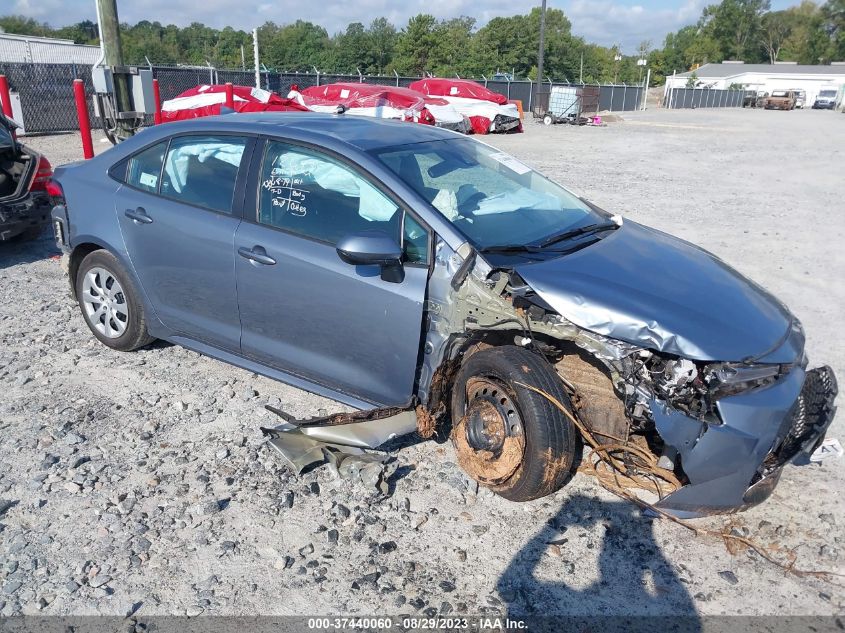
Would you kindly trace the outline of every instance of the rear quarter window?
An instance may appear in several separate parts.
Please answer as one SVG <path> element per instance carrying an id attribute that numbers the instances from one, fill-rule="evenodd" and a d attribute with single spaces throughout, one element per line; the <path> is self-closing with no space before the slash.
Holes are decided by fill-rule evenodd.
<path id="1" fill-rule="evenodd" d="M 136 188 L 152 193 L 156 193 L 159 185 L 164 157 L 167 147 L 167 141 L 163 141 L 134 155 L 129 159 L 125 172 L 124 182 Z M 119 163 L 114 167 L 116 168 L 121 164 Z"/>

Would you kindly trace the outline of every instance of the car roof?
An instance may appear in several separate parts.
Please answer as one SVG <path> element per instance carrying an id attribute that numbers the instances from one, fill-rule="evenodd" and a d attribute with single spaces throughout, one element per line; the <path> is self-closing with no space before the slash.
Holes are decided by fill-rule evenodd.
<path id="1" fill-rule="evenodd" d="M 285 130 L 294 130 L 312 137 L 313 141 L 328 140 L 342 143 L 364 151 L 386 147 L 440 140 L 460 138 L 456 133 L 429 125 L 344 114 L 339 115 L 308 112 L 265 112 L 261 113 L 241 113 L 199 118 L 188 121 L 168 123 L 162 127 L 173 133 L 188 131 L 209 131 L 209 127 L 227 131 L 242 130 L 246 132 L 265 134 L 281 134 Z"/>

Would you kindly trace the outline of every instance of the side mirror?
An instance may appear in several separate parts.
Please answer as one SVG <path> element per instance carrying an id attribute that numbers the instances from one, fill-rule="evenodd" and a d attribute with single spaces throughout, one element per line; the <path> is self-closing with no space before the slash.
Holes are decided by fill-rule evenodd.
<path id="1" fill-rule="evenodd" d="M 380 230 L 367 230 L 345 236 L 336 244 L 336 251 L 341 260 L 352 265 L 378 265 L 382 267 L 381 276 L 382 280 L 398 283 L 404 280 L 404 270 L 401 262 L 402 251 L 396 240 L 385 232 Z"/>

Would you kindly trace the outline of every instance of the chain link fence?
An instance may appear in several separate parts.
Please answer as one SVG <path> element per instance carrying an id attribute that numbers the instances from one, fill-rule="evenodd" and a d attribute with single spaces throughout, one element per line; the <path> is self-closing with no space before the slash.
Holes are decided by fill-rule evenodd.
<path id="1" fill-rule="evenodd" d="M 87 96 L 93 95 L 90 66 L 75 64 L 44 64 L 0 62 L 0 74 L 6 74 L 12 92 L 19 93 L 26 134 L 35 134 L 78 130 L 72 87 L 73 80 L 78 78 L 84 81 Z M 153 76 L 158 80 L 161 100 L 166 101 L 197 85 L 230 82 L 236 85 L 255 85 L 255 72 L 239 69 L 217 69 L 212 67 L 152 66 Z M 284 73 L 262 70 L 260 74 L 260 87 L 286 96 L 293 86 L 304 88 L 338 82 L 360 82 L 406 87 L 421 78 L 390 75 L 384 76 L 310 73 Z M 642 86 L 614 85 L 599 85 L 599 111 L 632 111 L 643 107 L 644 90 Z M 531 116 L 536 83 L 531 81 L 475 80 L 512 100 L 521 100 L 526 116 Z M 552 86 L 584 87 L 585 84 L 558 83 L 544 82 L 540 91 L 549 92 Z M 95 126 L 100 122 L 94 115 L 92 101 L 89 97 L 89 115 Z"/>

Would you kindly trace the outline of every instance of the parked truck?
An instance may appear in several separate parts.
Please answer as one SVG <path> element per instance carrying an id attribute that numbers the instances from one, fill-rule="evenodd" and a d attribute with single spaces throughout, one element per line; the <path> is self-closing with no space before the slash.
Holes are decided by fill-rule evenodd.
<path id="1" fill-rule="evenodd" d="M 796 105 L 797 96 L 795 92 L 791 90 L 774 90 L 769 97 L 764 100 L 763 107 L 767 109 L 793 110 Z"/>

